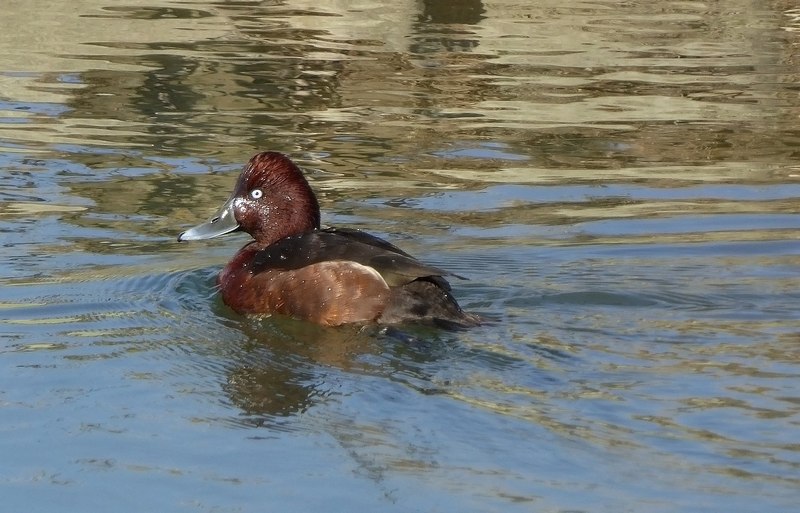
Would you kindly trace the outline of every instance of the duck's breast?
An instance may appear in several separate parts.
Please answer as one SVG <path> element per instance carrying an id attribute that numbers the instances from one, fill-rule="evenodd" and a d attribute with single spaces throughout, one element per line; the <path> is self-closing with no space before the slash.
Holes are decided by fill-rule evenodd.
<path id="1" fill-rule="evenodd" d="M 220 276 L 220 284 L 223 300 L 226 304 L 239 313 L 264 314 L 277 313 L 326 325 L 339 325 L 349 323 L 374 321 L 383 313 L 390 296 L 390 290 L 383 278 L 373 268 L 351 261 L 323 261 L 295 269 L 264 269 L 254 273 L 246 265 L 235 269 L 226 268 Z"/>

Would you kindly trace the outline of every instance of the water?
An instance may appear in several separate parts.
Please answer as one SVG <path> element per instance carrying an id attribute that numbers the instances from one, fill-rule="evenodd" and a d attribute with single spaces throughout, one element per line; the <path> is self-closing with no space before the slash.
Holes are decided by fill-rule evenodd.
<path id="1" fill-rule="evenodd" d="M 7 511 L 298 511 L 787 512 L 800 502 L 800 335 L 800 281 L 797 52 L 800 14 L 792 2 L 479 2 L 107 2 L 84 0 L 73 3 L 7 2 L 0 17 L 0 488 Z M 176 234 L 208 216 L 227 196 L 243 161 L 265 148 L 288 152 L 302 165 L 320 198 L 325 223 L 359 227 L 386 237 L 425 261 L 470 278 L 453 284 L 465 308 L 498 319 L 494 325 L 454 333 L 412 327 L 401 334 L 368 329 L 324 329 L 289 320 L 240 318 L 225 308 L 214 291 L 215 275 L 246 237 L 178 245 Z"/>

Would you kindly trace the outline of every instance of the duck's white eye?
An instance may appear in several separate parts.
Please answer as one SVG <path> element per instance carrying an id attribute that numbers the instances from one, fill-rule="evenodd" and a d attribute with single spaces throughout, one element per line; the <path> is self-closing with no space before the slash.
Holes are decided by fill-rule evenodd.
<path id="1" fill-rule="evenodd" d="M 260 199 L 263 195 L 263 193 L 261 189 L 253 189 L 250 194 L 253 199 Z"/>

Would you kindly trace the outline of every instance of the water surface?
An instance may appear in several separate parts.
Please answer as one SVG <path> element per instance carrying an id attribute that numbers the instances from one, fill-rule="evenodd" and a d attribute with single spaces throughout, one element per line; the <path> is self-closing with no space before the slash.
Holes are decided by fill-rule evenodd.
<path id="1" fill-rule="evenodd" d="M 365 2 L 157 2 L 81 0 L 62 5 L 45 2 L 7 2 L 0 21 L 0 489 L 7 509 L 20 511 L 300 511 L 787 512 L 800 502 L 800 313 L 800 187 L 797 68 L 800 14 L 792 2 L 733 0 L 714 2 Z M 388 238 L 425 261 L 470 278 L 452 283 L 464 308 L 498 319 L 495 324 L 457 333 L 411 327 L 398 332 L 351 328 L 325 329 L 286 319 L 247 319 L 229 312 L 215 293 L 215 275 L 247 237 L 178 245 L 176 234 L 206 217 L 227 197 L 243 161 L 266 148 L 286 152 L 302 166 L 320 198 L 325 223 L 358 227 Z"/>

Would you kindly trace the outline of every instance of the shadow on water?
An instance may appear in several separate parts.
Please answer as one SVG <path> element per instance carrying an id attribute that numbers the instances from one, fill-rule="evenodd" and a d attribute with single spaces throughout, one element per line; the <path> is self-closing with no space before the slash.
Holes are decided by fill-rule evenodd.
<path id="1" fill-rule="evenodd" d="M 433 381 L 428 367 L 451 357 L 455 337 L 431 328 L 419 327 L 389 328 L 372 325 L 325 327 L 280 316 L 260 317 L 237 316 L 218 301 L 213 311 L 241 332 L 244 341 L 228 355 L 224 389 L 233 404 L 242 410 L 245 419 L 253 424 L 273 426 L 281 418 L 303 413 L 318 404 L 329 401 L 346 392 L 340 389 L 341 382 L 348 374 L 367 375 L 401 383 L 425 394 L 436 393 L 437 386 Z"/>

